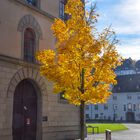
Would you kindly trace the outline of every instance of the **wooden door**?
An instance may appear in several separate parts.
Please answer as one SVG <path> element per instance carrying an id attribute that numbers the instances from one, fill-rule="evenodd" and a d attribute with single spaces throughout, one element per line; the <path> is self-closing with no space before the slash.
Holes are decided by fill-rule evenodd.
<path id="1" fill-rule="evenodd" d="M 13 113 L 13 124 L 13 140 L 36 140 L 36 136 L 37 122 L 37 98 L 35 89 L 32 84 L 32 83 L 27 80 L 23 80 L 23 81 L 19 83 L 19 84 L 16 88 L 14 96 Z"/>
<path id="2" fill-rule="evenodd" d="M 127 112 L 126 114 L 126 118 L 127 122 L 134 122 L 135 120 L 135 114 L 132 112 Z"/>

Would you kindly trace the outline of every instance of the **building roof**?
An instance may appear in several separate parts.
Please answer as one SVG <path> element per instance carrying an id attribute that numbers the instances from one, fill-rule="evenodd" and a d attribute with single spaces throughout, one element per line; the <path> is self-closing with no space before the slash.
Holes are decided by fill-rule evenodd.
<path id="1" fill-rule="evenodd" d="M 140 60 L 138 60 L 135 65 L 136 69 L 139 70 L 140 70 Z"/>
<path id="2" fill-rule="evenodd" d="M 125 75 L 117 76 L 116 79 L 118 83 L 116 83 L 118 84 L 114 86 L 112 90 L 113 93 L 129 92 L 140 92 L 140 74 L 133 74 L 131 75 Z"/>
<path id="3" fill-rule="evenodd" d="M 116 69 L 116 71 L 125 70 L 131 70 L 135 69 L 135 64 L 136 62 L 130 58 L 128 59 L 126 59 L 120 67 L 119 65 Z"/>

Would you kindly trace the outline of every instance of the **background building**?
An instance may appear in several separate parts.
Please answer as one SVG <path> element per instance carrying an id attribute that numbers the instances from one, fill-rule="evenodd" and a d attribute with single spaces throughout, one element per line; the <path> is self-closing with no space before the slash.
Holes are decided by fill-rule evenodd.
<path id="1" fill-rule="evenodd" d="M 99 120 L 114 121 L 118 121 L 135 122 L 135 121 L 139 122 L 140 120 L 140 61 L 133 61 L 131 58 L 127 59 L 126 59 L 122 66 L 118 67 L 115 71 L 117 75 L 116 80 L 117 78 L 118 84 L 111 88 L 113 93 L 108 100 L 106 104 L 88 105 L 86 108 L 86 119 L 89 120 Z"/>
<path id="2" fill-rule="evenodd" d="M 53 49 L 55 44 L 55 40 L 50 29 L 55 17 L 64 16 L 64 3 L 59 0 L 0 0 L 0 140 L 59 140 L 74 139 L 79 138 L 80 128 L 79 112 L 79 108 L 68 104 L 67 102 L 60 98 L 60 96 L 52 93 L 52 83 L 48 82 L 44 77 L 40 75 L 39 70 L 39 65 L 36 61 L 34 57 L 36 50 L 49 49 L 49 48 Z"/>

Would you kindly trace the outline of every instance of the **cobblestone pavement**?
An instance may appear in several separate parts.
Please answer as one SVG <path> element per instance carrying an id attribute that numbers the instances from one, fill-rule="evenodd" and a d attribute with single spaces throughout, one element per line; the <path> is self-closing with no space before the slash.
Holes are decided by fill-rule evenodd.
<path id="1" fill-rule="evenodd" d="M 126 130 L 117 132 L 112 132 L 112 137 L 111 135 L 112 139 L 113 140 L 140 140 L 140 124 L 123 124 L 126 125 L 129 129 L 130 130 Z M 105 140 L 105 134 L 97 134 L 93 135 L 88 135 L 87 139 L 85 140 Z"/>

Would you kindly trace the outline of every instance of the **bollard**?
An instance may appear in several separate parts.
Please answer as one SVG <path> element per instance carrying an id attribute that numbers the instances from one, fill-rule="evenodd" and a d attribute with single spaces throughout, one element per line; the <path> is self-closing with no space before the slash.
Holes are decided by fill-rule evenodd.
<path id="1" fill-rule="evenodd" d="M 111 130 L 107 129 L 106 130 L 106 140 L 111 140 Z"/>

